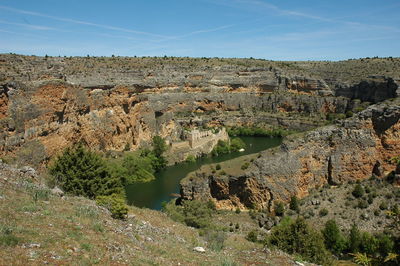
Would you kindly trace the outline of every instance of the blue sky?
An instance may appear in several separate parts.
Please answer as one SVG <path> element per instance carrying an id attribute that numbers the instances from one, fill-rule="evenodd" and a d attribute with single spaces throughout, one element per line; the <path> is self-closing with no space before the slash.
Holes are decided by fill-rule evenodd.
<path id="1" fill-rule="evenodd" d="M 400 0 L 314 0 L 306 1 L 292 0 L 288 1 L 256 0 L 145 0 L 141 1 L 69 0 L 0 0 L 0 53 L 10 53 L 62 56 L 84 55 L 105 56 L 115 55 L 128 56 L 161 56 L 226 57 L 250 57 L 277 60 L 338 60 L 352 58 L 380 56 L 400 56 Z"/>

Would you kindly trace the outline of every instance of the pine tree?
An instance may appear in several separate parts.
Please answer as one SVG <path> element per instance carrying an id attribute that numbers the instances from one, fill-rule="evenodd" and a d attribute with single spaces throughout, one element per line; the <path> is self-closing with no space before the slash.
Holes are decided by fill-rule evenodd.
<path id="1" fill-rule="evenodd" d="M 62 155 L 58 157 L 50 168 L 50 174 L 53 176 L 64 191 L 71 193 L 75 195 L 84 196 L 93 199 L 100 195 L 123 194 L 123 187 L 120 178 L 112 176 L 108 170 L 105 163 L 101 157 L 95 153 L 87 150 L 83 145 L 78 145 L 71 148 L 67 148 Z"/>

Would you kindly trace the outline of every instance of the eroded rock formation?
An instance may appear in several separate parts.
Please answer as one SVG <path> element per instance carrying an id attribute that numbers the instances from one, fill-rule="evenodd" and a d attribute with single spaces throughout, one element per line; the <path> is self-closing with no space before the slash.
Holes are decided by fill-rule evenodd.
<path id="1" fill-rule="evenodd" d="M 172 142 L 180 141 L 184 127 L 196 126 L 246 125 L 279 126 L 299 130 L 310 129 L 325 122 L 326 113 L 343 113 L 360 108 L 361 100 L 375 102 L 399 94 L 396 79 L 379 76 L 362 76 L 353 79 L 344 69 L 337 72 L 325 70 L 328 65 L 324 63 L 313 66 L 317 63 L 295 62 L 291 63 L 244 59 L 138 58 L 75 58 L 22 56 L 2 54 L 0 58 L 0 156 L 35 158 L 36 162 L 46 160 L 67 146 L 80 141 L 85 142 L 95 150 L 133 150 L 148 145 L 153 135 L 159 135 Z M 352 66 L 353 62 L 339 62 L 340 66 Z M 386 71 L 384 67 L 375 74 Z"/>
<path id="2" fill-rule="evenodd" d="M 261 157 L 255 160 L 244 174 L 233 176 L 221 176 L 199 172 L 193 174 L 181 181 L 181 195 L 183 199 L 215 200 L 220 208 L 254 207 L 271 209 L 275 200 L 288 202 L 291 196 L 305 197 L 310 189 L 317 188 L 328 183 L 334 185 L 348 181 L 368 178 L 372 175 L 384 175 L 396 169 L 390 159 L 398 155 L 400 150 L 400 98 L 396 100 L 374 105 L 353 117 L 345 120 L 340 121 L 336 124 L 317 129 L 306 134 L 285 140 L 279 148 L 262 152 Z"/>

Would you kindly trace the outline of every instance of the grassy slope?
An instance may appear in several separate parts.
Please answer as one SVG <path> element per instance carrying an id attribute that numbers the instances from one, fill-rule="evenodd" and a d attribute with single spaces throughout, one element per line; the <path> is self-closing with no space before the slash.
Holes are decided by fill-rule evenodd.
<path id="1" fill-rule="evenodd" d="M 39 187 L 30 179 L 9 175 L 2 174 L 0 169 L 0 265 L 40 265 L 46 263 L 61 265 L 89 265 L 93 264 L 112 265 L 179 265 L 229 265 L 254 264 L 293 265 L 293 260 L 285 254 L 278 252 L 266 254 L 261 245 L 249 242 L 239 233 L 229 233 L 223 250 L 218 252 L 208 249 L 206 244 L 196 230 L 175 222 L 170 219 L 163 213 L 155 211 L 130 207 L 129 216 L 126 221 L 113 220 L 107 211 L 95 205 L 93 201 L 79 197 L 61 197 L 48 193 L 48 189 Z M 193 251 L 194 246 L 201 246 L 206 247 L 206 253 L 198 253 Z"/>

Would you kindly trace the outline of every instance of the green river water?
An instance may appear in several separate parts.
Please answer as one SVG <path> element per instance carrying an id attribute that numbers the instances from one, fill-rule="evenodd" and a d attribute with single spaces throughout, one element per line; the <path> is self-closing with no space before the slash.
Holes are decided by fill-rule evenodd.
<path id="1" fill-rule="evenodd" d="M 170 194 L 179 193 L 180 189 L 179 183 L 187 174 L 200 168 L 202 165 L 221 162 L 245 155 L 255 153 L 277 146 L 282 142 L 282 138 L 256 137 L 240 137 L 246 144 L 245 152 L 236 152 L 215 157 L 205 157 L 197 159 L 195 162 L 189 163 L 185 162 L 170 166 L 161 171 L 156 174 L 156 179 L 150 182 L 144 183 L 138 183 L 126 186 L 126 193 L 128 204 L 134 205 L 138 207 L 144 207 L 157 210 L 161 210 L 162 202 L 171 200 L 174 197 Z"/>

